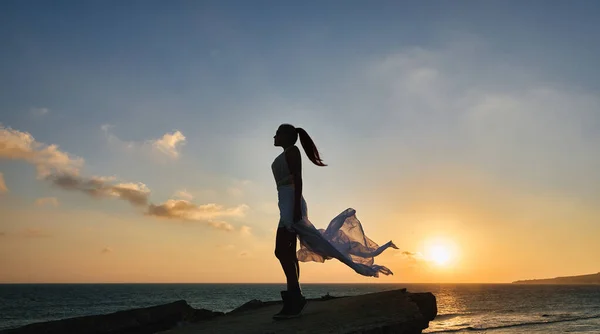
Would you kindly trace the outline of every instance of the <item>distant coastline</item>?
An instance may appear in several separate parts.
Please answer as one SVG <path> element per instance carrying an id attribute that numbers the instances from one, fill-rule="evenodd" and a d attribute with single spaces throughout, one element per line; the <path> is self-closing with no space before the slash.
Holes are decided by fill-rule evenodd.
<path id="1" fill-rule="evenodd" d="M 512 282 L 514 284 L 600 284 L 600 271 L 599 273 L 583 275 L 574 276 L 556 277 L 554 278 L 540 279 L 520 280 Z"/>

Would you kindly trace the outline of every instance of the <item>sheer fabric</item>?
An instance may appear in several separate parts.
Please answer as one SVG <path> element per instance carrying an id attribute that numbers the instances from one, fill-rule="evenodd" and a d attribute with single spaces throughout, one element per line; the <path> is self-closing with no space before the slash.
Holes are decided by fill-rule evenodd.
<path id="1" fill-rule="evenodd" d="M 301 197 L 301 207 L 302 221 L 293 223 L 294 199 L 294 186 L 292 182 L 284 151 L 274 160 L 271 166 L 277 187 L 278 195 L 278 203 L 280 214 L 279 227 L 283 227 L 296 232 L 300 241 L 300 248 L 297 252 L 298 261 L 306 262 L 313 261 L 322 263 L 326 260 L 334 258 L 347 265 L 361 275 L 376 277 L 381 273 L 387 275 L 393 275 L 392 271 L 384 266 L 374 264 L 374 258 L 390 247 L 397 249 L 391 240 L 380 247 L 365 235 L 362 225 L 356 216 L 356 211 L 351 208 L 346 209 L 333 219 L 326 229 L 318 229 L 308 220 L 307 205 L 305 200 Z"/>
<path id="2" fill-rule="evenodd" d="M 297 253 L 298 261 L 307 262 L 311 261 L 320 262 L 334 258 L 347 265 L 360 275 L 378 277 L 380 273 L 386 275 L 394 275 L 389 268 L 374 263 L 374 258 L 390 247 L 398 249 L 392 241 L 380 246 L 366 236 L 354 209 L 348 208 L 342 212 L 331 221 L 327 229 L 317 229 L 306 217 L 292 225 L 300 240 L 300 248 Z"/>
<path id="3" fill-rule="evenodd" d="M 297 252 L 298 261 L 306 262 L 313 261 L 322 263 L 330 259 L 335 258 L 348 266 L 358 273 L 365 276 L 378 277 L 380 273 L 386 275 L 394 275 L 389 268 L 374 263 L 374 258 L 390 247 L 399 249 L 390 241 L 381 246 L 367 237 L 361 223 L 356 216 L 356 211 L 351 208 L 346 209 L 337 216 L 333 218 L 326 229 L 318 229 L 308 220 L 307 206 L 303 197 L 301 201 L 303 219 L 293 224 L 294 190 L 293 186 L 278 187 L 278 203 L 280 211 L 279 227 L 285 227 L 296 232 L 300 241 L 300 248 Z"/>

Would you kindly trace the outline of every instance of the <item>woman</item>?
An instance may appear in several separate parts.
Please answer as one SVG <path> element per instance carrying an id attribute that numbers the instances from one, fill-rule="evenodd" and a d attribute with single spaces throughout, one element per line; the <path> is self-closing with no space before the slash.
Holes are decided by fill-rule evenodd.
<path id="1" fill-rule="evenodd" d="M 287 281 L 287 291 L 281 291 L 284 306 L 281 311 L 274 316 L 275 320 L 299 316 L 307 302 L 302 294 L 299 283 L 299 260 L 305 262 L 310 261 L 323 262 L 328 259 L 335 258 L 346 264 L 361 275 L 377 277 L 380 272 L 387 275 L 393 274 L 388 268 L 373 264 L 373 258 L 389 247 L 398 248 L 390 241 L 381 247 L 365 236 L 361 225 L 355 215 L 355 210 L 350 208 L 345 210 L 332 220 L 326 230 L 317 230 L 309 221 L 307 215 L 307 206 L 302 194 L 303 186 L 301 172 L 302 168 L 300 151 L 295 144 L 299 138 L 309 160 L 318 166 L 325 166 L 314 143 L 306 131 L 289 124 L 281 124 L 274 137 L 274 145 L 282 147 L 284 151 L 274 160 L 271 166 L 278 190 L 278 202 L 280 217 L 276 238 L 275 256 L 279 259 Z M 296 254 L 297 238 L 300 238 L 300 250 Z"/>

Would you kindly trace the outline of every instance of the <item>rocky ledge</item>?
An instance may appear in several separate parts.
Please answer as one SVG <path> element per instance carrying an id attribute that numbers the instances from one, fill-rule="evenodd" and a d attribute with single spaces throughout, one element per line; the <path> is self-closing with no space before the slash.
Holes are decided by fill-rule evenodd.
<path id="1" fill-rule="evenodd" d="M 219 333 L 325 333 L 391 333 L 406 334 L 421 333 L 437 315 L 437 306 L 435 296 L 430 293 L 411 293 L 401 289 L 348 297 L 333 297 L 329 295 L 309 301 L 301 317 L 293 319 L 275 321 L 270 317 L 279 311 L 281 305 L 280 301 L 264 302 L 253 300 L 228 313 L 217 312 L 201 309 L 194 309 L 183 300 L 168 304 L 145 308 L 129 310 L 103 315 L 89 316 L 32 324 L 15 329 L 2 331 L 1 334 L 74 333 L 115 334 L 130 333 L 156 333 L 161 332 L 166 334 Z"/>

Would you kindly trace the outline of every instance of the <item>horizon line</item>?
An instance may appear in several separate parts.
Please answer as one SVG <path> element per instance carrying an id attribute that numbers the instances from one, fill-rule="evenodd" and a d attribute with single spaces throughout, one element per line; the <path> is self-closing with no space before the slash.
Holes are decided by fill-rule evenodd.
<path id="1" fill-rule="evenodd" d="M 214 284 L 212 285 L 221 284 L 237 284 L 260 285 L 271 285 L 278 284 L 285 285 L 285 282 L 0 282 L 0 285 L 32 285 L 36 284 L 57 285 L 63 285 L 67 284 L 76 285 L 107 284 Z M 379 285 L 418 284 L 513 284 L 517 281 L 511 282 L 311 282 L 301 283 L 301 285 L 321 285 L 325 284 L 330 285 Z"/>

